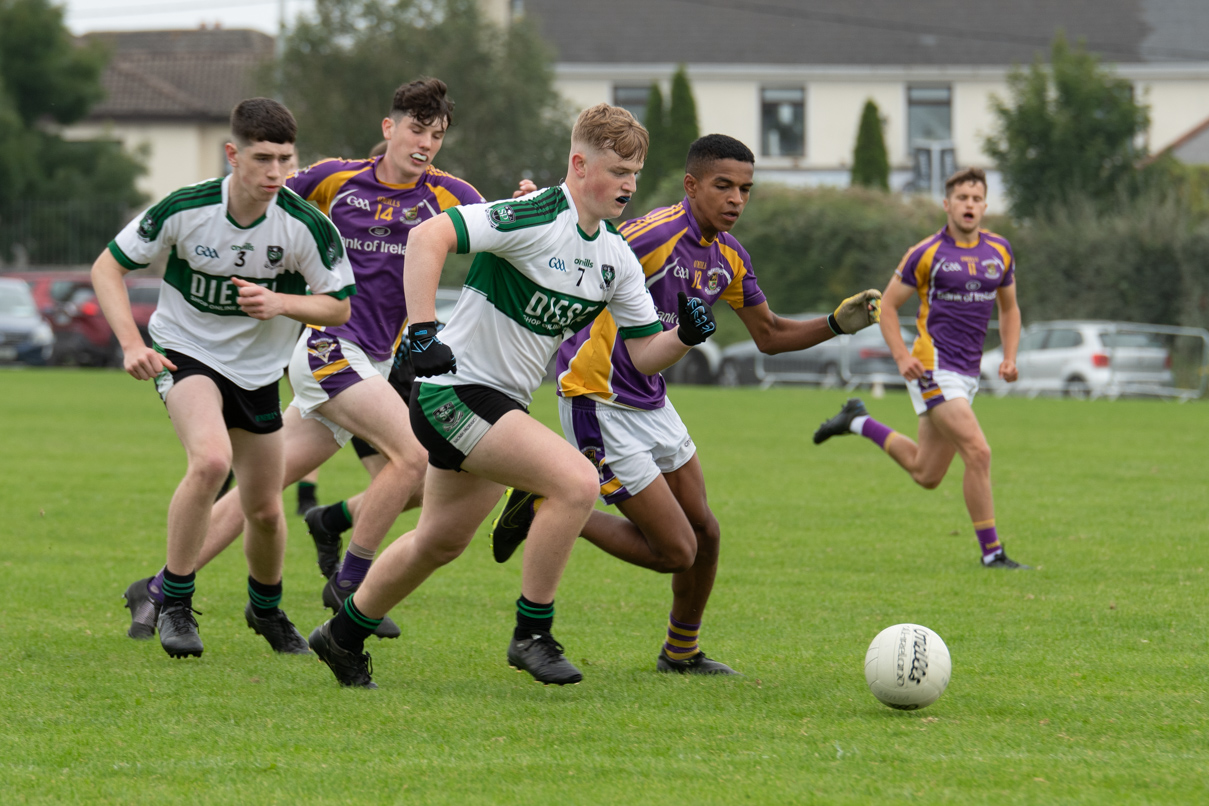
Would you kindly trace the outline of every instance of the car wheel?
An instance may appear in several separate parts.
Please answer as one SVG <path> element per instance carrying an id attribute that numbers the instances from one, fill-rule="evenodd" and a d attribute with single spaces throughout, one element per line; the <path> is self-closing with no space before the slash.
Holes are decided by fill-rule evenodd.
<path id="1" fill-rule="evenodd" d="M 1072 399 L 1087 400 L 1090 396 L 1090 387 L 1085 379 L 1080 376 L 1072 376 L 1066 380 L 1064 391 L 1066 396 Z"/>
<path id="2" fill-rule="evenodd" d="M 837 365 L 833 363 L 828 363 L 823 368 L 821 385 L 823 388 L 832 389 L 837 388 L 843 385 L 843 379 Z"/>
<path id="3" fill-rule="evenodd" d="M 722 363 L 719 373 L 718 380 L 719 385 L 727 387 L 739 387 L 742 383 L 741 376 L 739 368 L 735 361 L 727 360 Z"/>

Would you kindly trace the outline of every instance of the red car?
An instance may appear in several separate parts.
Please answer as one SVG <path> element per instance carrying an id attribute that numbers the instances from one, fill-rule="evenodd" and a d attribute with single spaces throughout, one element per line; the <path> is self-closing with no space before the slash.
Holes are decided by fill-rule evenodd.
<path id="1" fill-rule="evenodd" d="M 51 324 L 57 337 L 51 361 L 55 364 L 77 364 L 87 366 L 122 366 L 122 353 L 95 296 L 89 271 L 38 271 L 13 272 L 4 275 L 23 280 L 29 285 L 38 309 Z M 133 273 L 126 278 L 133 315 L 145 342 L 149 344 L 148 324 L 158 302 L 161 280 L 156 277 Z"/>

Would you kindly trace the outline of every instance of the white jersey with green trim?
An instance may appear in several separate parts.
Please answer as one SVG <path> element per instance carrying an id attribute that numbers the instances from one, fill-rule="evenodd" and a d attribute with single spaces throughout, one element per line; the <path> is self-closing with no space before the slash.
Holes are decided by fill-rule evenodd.
<path id="1" fill-rule="evenodd" d="M 353 277 L 339 235 L 329 219 L 287 187 L 280 190 L 263 217 L 247 227 L 238 226 L 227 212 L 230 179 L 209 180 L 175 191 L 128 224 L 108 246 L 111 253 L 125 269 L 144 268 L 165 249 L 170 250 L 159 302 L 149 324 L 154 344 L 192 356 L 246 390 L 263 387 L 279 379 L 298 337 L 300 322 L 281 316 L 262 321 L 248 316 L 237 305 L 238 289 L 231 281 L 234 276 L 286 294 L 318 293 L 344 298 L 355 292 Z"/>
<path id="2" fill-rule="evenodd" d="M 423 379 L 425 383 L 448 385 L 484 385 L 501 391 L 527 406 L 545 374 L 546 366 L 564 338 L 595 319 L 607 306 L 623 339 L 657 334 L 664 330 L 645 284 L 642 266 L 613 224 L 604 221 L 592 237 L 581 232 L 572 198 L 565 184 L 514 199 L 457 207 L 446 211 L 455 225 L 458 253 L 477 252 L 459 300 L 440 339 L 452 348 L 457 361 L 457 373 Z"/>

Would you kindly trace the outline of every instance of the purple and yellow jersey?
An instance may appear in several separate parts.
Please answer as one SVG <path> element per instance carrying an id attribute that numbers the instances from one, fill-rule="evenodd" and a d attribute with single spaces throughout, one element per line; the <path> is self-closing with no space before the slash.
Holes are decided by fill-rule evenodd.
<path id="1" fill-rule="evenodd" d="M 942 369 L 978 377 L 987 326 L 997 301 L 997 289 L 1014 283 L 1015 265 L 1011 245 L 1002 236 L 980 229 L 978 240 L 972 244 L 958 243 L 948 233 L 946 228 L 911 248 L 904 257 L 895 273 L 903 283 L 916 288 L 921 301 L 917 318 L 918 334 L 912 352 L 927 370 Z"/>
<path id="2" fill-rule="evenodd" d="M 413 227 L 455 206 L 484 201 L 476 189 L 465 181 L 431 167 L 413 184 L 395 185 L 378 181 L 374 170 L 379 158 L 351 160 L 327 159 L 305 168 L 290 176 L 285 184 L 330 217 L 342 238 L 358 287 L 347 324 L 319 329 L 354 342 L 376 361 L 388 360 L 397 348 L 407 319 L 402 277 L 407 238 Z"/>
<path id="3" fill-rule="evenodd" d="M 715 306 L 720 299 L 735 309 L 764 303 L 765 299 L 752 269 L 750 257 L 734 237 L 724 232 L 709 242 L 704 239 L 686 199 L 674 206 L 653 210 L 645 216 L 624 223 L 619 229 L 643 266 L 647 286 L 665 330 L 678 327 L 678 292 L 682 291 Z M 635 369 L 613 318 L 606 310 L 593 323 L 562 343 L 557 356 L 558 394 L 564 397 L 587 395 L 601 402 L 649 410 L 663 407 L 667 388 L 661 375 L 649 376 Z"/>

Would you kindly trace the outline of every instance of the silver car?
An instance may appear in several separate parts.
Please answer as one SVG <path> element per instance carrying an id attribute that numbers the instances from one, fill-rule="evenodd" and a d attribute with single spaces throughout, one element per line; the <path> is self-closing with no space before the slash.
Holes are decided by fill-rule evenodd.
<path id="1" fill-rule="evenodd" d="M 998 347 L 984 354 L 981 364 L 981 375 L 984 388 L 997 391 L 1019 391 L 1026 394 L 1057 393 L 1077 398 L 1108 396 L 1113 397 L 1123 394 L 1162 394 L 1173 385 L 1171 354 L 1162 336 L 1145 325 L 1107 321 L 1072 320 L 1035 323 L 1022 332 L 1017 358 L 1019 381 L 1009 386 L 998 378 L 998 368 L 1003 359 L 1002 347 Z"/>
<path id="2" fill-rule="evenodd" d="M 749 340 L 730 345 L 722 349 L 722 365 L 717 379 L 720 385 L 733 386 L 752 384 L 771 385 L 775 383 L 812 383 L 831 388 L 880 382 L 885 385 L 905 385 L 878 326 L 870 326 L 852 335 L 841 335 L 808 349 L 772 355 L 760 353 L 754 341 Z M 900 335 L 909 347 L 916 337 L 903 328 Z M 795 319 L 813 319 L 827 314 L 802 314 L 789 317 Z"/>

